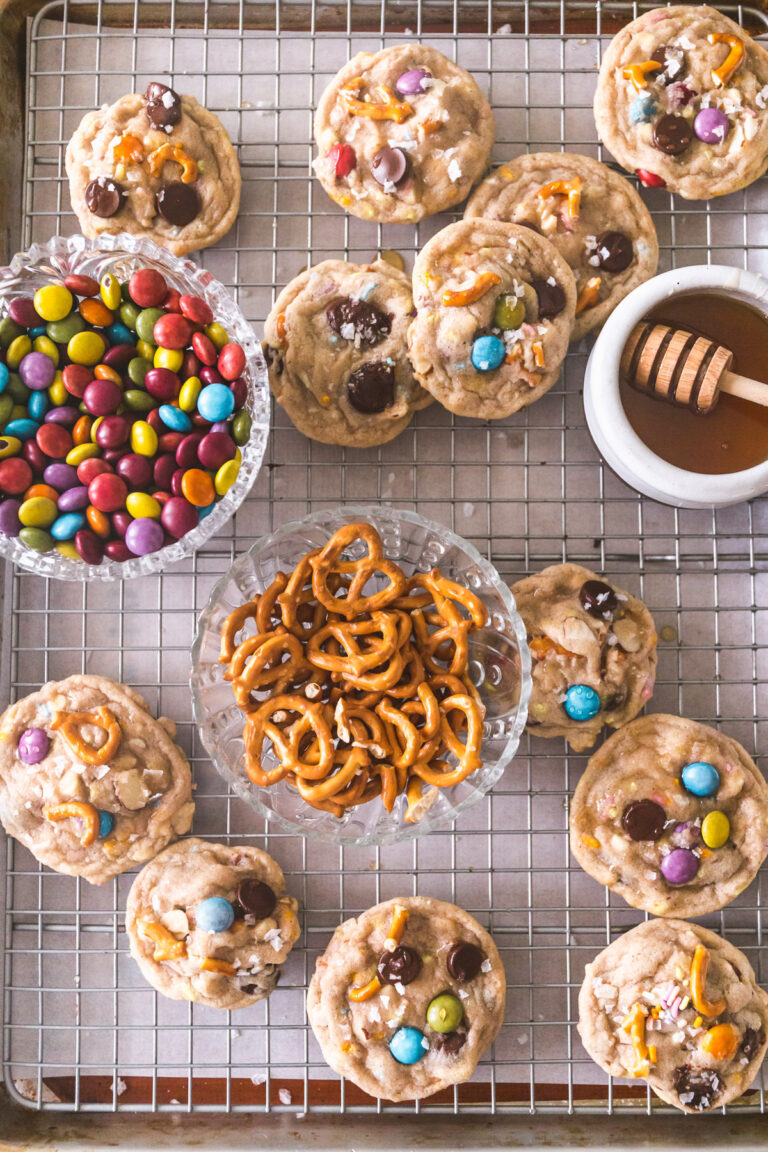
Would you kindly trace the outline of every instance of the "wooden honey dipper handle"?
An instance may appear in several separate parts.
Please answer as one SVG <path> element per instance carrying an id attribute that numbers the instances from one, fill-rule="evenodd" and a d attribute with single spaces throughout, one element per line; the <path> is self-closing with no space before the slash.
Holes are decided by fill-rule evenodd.
<path id="1" fill-rule="evenodd" d="M 734 354 L 716 341 L 667 325 L 645 321 L 635 326 L 623 351 L 620 367 L 621 376 L 639 390 L 702 413 L 712 411 L 722 391 L 768 407 L 768 385 L 729 371 Z"/>

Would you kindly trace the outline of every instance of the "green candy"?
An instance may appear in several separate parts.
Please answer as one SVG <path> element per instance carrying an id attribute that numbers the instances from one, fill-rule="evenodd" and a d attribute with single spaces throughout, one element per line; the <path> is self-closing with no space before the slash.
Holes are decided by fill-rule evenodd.
<path id="1" fill-rule="evenodd" d="M 120 283 L 121 295 L 123 301 L 131 301 L 129 289 L 129 281 L 124 281 Z"/>
<path id="2" fill-rule="evenodd" d="M 121 305 L 119 309 L 119 315 L 120 319 L 125 326 L 134 331 L 136 330 L 136 323 L 141 311 L 141 309 L 132 301 L 128 300 Z"/>
<path id="3" fill-rule="evenodd" d="M 155 343 L 153 334 L 155 323 L 166 314 L 163 309 L 153 308 L 146 308 L 141 311 L 138 316 L 136 322 L 136 331 L 139 338 L 144 341 L 150 344 Z"/>
<path id="4" fill-rule="evenodd" d="M 252 423 L 250 415 L 248 411 L 243 408 L 235 417 L 233 421 L 232 430 L 234 440 L 237 445 L 242 447 L 247 443 L 250 437 Z"/>
<path id="5" fill-rule="evenodd" d="M 32 391 L 25 385 L 17 373 L 11 372 L 9 377 L 9 381 L 4 394 L 12 399 L 15 404 L 26 405 Z"/>
<path id="6" fill-rule="evenodd" d="M 85 322 L 77 312 L 73 312 L 61 321 L 49 322 L 46 326 L 46 331 L 49 338 L 58 344 L 68 344 L 71 338 L 84 330 L 86 326 Z"/>
<path id="7" fill-rule="evenodd" d="M 6 348 L 11 344 L 14 339 L 23 334 L 25 330 L 12 320 L 10 316 L 5 316 L 0 321 L 0 346 Z"/>
<path id="8" fill-rule="evenodd" d="M 450 993 L 443 993 L 432 1000 L 427 1009 L 427 1022 L 434 1031 L 440 1033 L 450 1033 L 456 1031 L 463 1019 L 464 1015 L 463 1007 L 459 999 Z"/>
<path id="9" fill-rule="evenodd" d="M 129 389 L 123 393 L 122 399 L 122 403 L 125 409 L 134 412 L 148 412 L 157 407 L 157 401 L 150 395 L 146 392 L 138 389 Z"/>
<path id="10" fill-rule="evenodd" d="M 25 545 L 34 550 L 40 552 L 49 552 L 54 546 L 54 541 L 50 533 L 41 528 L 28 526 L 21 529 L 19 533 L 19 537 Z"/>
<path id="11" fill-rule="evenodd" d="M 146 375 L 149 370 L 153 367 L 153 363 L 148 359 L 137 356 L 132 359 L 128 364 L 127 371 L 129 378 L 133 384 L 143 388 Z"/>
<path id="12" fill-rule="evenodd" d="M 518 329 L 525 320 L 526 312 L 523 300 L 511 294 L 505 294 L 498 297 L 495 304 L 493 316 L 493 325 L 503 330 L 511 330 Z"/>
<path id="13" fill-rule="evenodd" d="M 11 418 L 11 413 L 14 406 L 14 402 L 12 397 L 6 392 L 0 395 L 0 427 L 4 427 L 5 423 Z"/>

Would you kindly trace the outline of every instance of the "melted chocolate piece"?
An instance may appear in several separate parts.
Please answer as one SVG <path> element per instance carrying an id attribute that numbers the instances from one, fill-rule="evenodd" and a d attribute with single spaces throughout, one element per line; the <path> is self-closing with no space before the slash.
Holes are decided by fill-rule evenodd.
<path id="1" fill-rule="evenodd" d="M 617 690 L 604 699 L 602 707 L 605 714 L 619 710 L 626 703 L 626 692 L 623 690 Z M 601 677 L 605 676 L 606 670 L 604 658 L 607 654 L 607 645 L 601 651 Z"/>
<path id="2" fill-rule="evenodd" d="M 180 122 L 182 113 L 181 102 L 177 93 L 172 89 L 158 82 L 151 82 L 148 86 L 144 95 L 146 102 L 146 109 L 148 118 L 152 127 L 170 133 L 172 127 Z"/>
<path id="3" fill-rule="evenodd" d="M 88 208 L 91 213 L 101 218 L 110 218 L 118 212 L 124 203 L 126 193 L 121 184 L 111 178 L 103 176 L 89 182 L 85 190 L 85 201 Z"/>
<path id="4" fill-rule="evenodd" d="M 540 234 L 540 229 L 538 225 L 531 221 L 525 220 L 513 221 L 517 226 L 524 227 L 534 231 L 535 232 Z"/>
<path id="5" fill-rule="evenodd" d="M 350 404 L 358 411 L 365 414 L 378 414 L 394 403 L 395 379 L 393 366 L 384 362 L 369 361 L 354 371 L 347 380 L 347 393 Z"/>
<path id="6" fill-rule="evenodd" d="M 689 122 L 684 118 L 665 113 L 655 124 L 653 131 L 653 143 L 656 148 L 667 155 L 678 156 L 685 152 L 691 144 L 693 137 L 693 131 Z"/>
<path id="7" fill-rule="evenodd" d="M 284 366 L 282 353 L 281 349 L 268 345 L 266 342 L 262 344 L 262 349 L 268 369 L 274 366 L 276 375 L 281 375 Z"/>
<path id="8" fill-rule="evenodd" d="M 608 272 L 617 273 L 626 269 L 633 262 L 634 256 L 633 244 L 629 237 L 619 231 L 607 231 L 598 236 L 597 241 L 596 255 L 602 268 Z"/>
<path id="9" fill-rule="evenodd" d="M 256 878 L 247 878 L 240 882 L 237 892 L 237 900 L 246 913 L 254 916 L 259 920 L 265 919 L 271 915 L 277 903 L 277 898 L 275 893 L 268 885 Z"/>
<path id="10" fill-rule="evenodd" d="M 559 284 L 551 284 L 546 280 L 532 280 L 531 285 L 537 294 L 540 319 L 554 318 L 564 309 L 566 301 L 565 292 Z"/>
<path id="11" fill-rule="evenodd" d="M 414 981 L 420 973 L 422 966 L 421 958 L 416 951 L 409 947 L 400 945 L 390 952 L 383 952 L 378 961 L 377 971 L 380 981 L 384 984 L 392 984 L 399 983 L 407 985 Z"/>
<path id="12" fill-rule="evenodd" d="M 179 227 L 183 227 L 190 223 L 200 212 L 200 203 L 199 196 L 193 185 L 180 182 L 172 182 L 163 186 L 156 194 L 156 207 L 160 215 L 170 224 Z"/>
<path id="13" fill-rule="evenodd" d="M 466 1041 L 466 1033 L 462 1032 L 453 1032 L 449 1033 L 439 1033 L 432 1037 L 432 1045 L 435 1050 L 444 1052 L 450 1055 L 456 1055 L 464 1045 Z"/>
<path id="14" fill-rule="evenodd" d="M 361 299 L 346 298 L 328 307 L 326 315 L 329 326 L 337 335 L 350 341 L 358 338 L 362 344 L 372 346 L 391 333 L 391 317 L 372 304 Z M 353 332 L 348 331 L 351 324 Z"/>
<path id="15" fill-rule="evenodd" d="M 376 181 L 383 186 L 399 184 L 407 174 L 408 166 L 408 160 L 406 155 L 401 149 L 386 146 L 378 151 L 374 157 L 371 166 L 371 173 Z"/>
<path id="16" fill-rule="evenodd" d="M 662 46 L 654 50 L 650 58 L 658 62 L 661 66 L 660 70 L 651 74 L 653 82 L 665 87 L 675 81 L 681 80 L 685 67 L 685 53 L 680 47 Z"/>
<path id="17" fill-rule="evenodd" d="M 618 601 L 615 592 L 611 586 L 601 580 L 587 580 L 582 585 L 579 591 L 579 600 L 583 609 L 594 618 L 608 621 L 611 620 L 618 605 Z"/>
<path id="18" fill-rule="evenodd" d="M 762 1030 L 758 1031 L 747 1026 L 744 1033 L 740 1047 L 741 1051 L 747 1059 L 751 1059 L 763 1044 L 766 1039 Z"/>
<path id="19" fill-rule="evenodd" d="M 447 969 L 450 975 L 459 982 L 465 982 L 473 980 L 478 974 L 485 958 L 483 952 L 473 942 L 459 941 L 452 945 L 446 960 Z"/>
<path id="20" fill-rule="evenodd" d="M 666 820 L 665 810 L 656 802 L 647 798 L 632 802 L 624 808 L 621 823 L 624 830 L 632 841 L 657 841 L 662 834 Z"/>
<path id="21" fill-rule="evenodd" d="M 696 1110 L 704 1110 L 712 1106 L 716 1095 L 721 1086 L 720 1078 L 714 1070 L 704 1068 L 696 1070 L 688 1063 L 675 1069 L 673 1076 L 673 1085 L 678 1094 L 681 1103 Z"/>

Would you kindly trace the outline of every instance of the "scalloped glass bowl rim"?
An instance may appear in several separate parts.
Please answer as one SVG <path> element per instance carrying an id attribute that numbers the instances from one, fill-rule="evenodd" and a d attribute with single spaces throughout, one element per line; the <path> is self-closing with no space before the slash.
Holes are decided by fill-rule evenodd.
<path id="1" fill-rule="evenodd" d="M 121 233 L 116 235 L 106 234 L 92 240 L 80 235 L 68 237 L 54 236 L 43 244 L 35 244 L 14 256 L 9 266 L 0 267 L 0 298 L 7 298 L 19 291 L 19 284 L 9 286 L 8 282 L 51 261 L 81 255 L 85 258 L 103 256 L 114 260 L 144 258 L 159 264 L 171 276 L 185 281 L 194 292 L 205 297 L 213 308 L 215 316 L 246 351 L 246 371 L 250 377 L 247 407 L 252 419 L 251 438 L 242 451 L 242 464 L 236 481 L 210 514 L 185 536 L 153 553 L 121 562 L 105 560 L 97 566 L 69 559 L 56 552 L 37 553 L 18 539 L 0 534 L 0 554 L 23 569 L 45 577 L 74 581 L 97 580 L 112 581 L 161 572 L 171 564 L 190 557 L 212 537 L 225 526 L 245 498 L 259 473 L 267 447 L 269 430 L 269 391 L 266 365 L 256 336 L 229 292 L 212 274 L 186 257 L 177 257 L 145 238 Z"/>
<path id="2" fill-rule="evenodd" d="M 474 806 L 491 791 L 516 753 L 527 718 L 528 705 L 532 688 L 531 661 L 525 626 L 516 608 L 514 597 L 492 563 L 481 555 L 473 545 L 443 525 L 410 511 L 381 506 L 345 505 L 323 509 L 300 520 L 291 521 L 256 541 L 248 551 L 239 556 L 212 588 L 207 602 L 200 614 L 192 647 L 190 684 L 193 702 L 193 716 L 201 741 L 217 771 L 239 797 L 272 824 L 288 832 L 339 846 L 384 846 L 417 838 L 450 825 L 462 814 Z M 309 827 L 294 821 L 262 803 L 258 796 L 236 777 L 218 750 L 216 742 L 206 729 L 207 713 L 200 691 L 199 669 L 208 616 L 229 582 L 248 567 L 254 555 L 270 547 L 273 543 L 313 524 L 325 526 L 329 518 L 340 514 L 355 520 L 374 521 L 378 517 L 390 520 L 400 519 L 439 533 L 447 545 L 460 548 L 471 562 L 484 569 L 490 584 L 499 595 L 515 636 L 520 660 L 520 693 L 516 715 L 503 750 L 484 783 L 463 799 L 448 813 L 439 813 L 431 821 L 429 812 L 416 824 L 402 823 L 397 829 L 354 837 L 341 837 L 330 822 L 333 818 L 329 813 L 327 829 L 319 824 Z"/>

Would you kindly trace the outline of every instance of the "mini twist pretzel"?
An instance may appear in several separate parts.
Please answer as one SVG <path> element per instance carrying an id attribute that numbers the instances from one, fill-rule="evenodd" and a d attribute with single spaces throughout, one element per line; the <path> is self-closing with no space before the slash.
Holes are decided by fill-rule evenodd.
<path id="1" fill-rule="evenodd" d="M 636 91 L 640 91 L 647 87 L 648 82 L 646 76 L 650 73 L 659 70 L 662 66 L 661 62 L 653 60 L 643 62 L 627 66 L 622 71 L 623 78 L 631 81 Z"/>
<path id="2" fill-rule="evenodd" d="M 716 69 L 712 69 L 712 81 L 716 87 L 725 87 L 733 74 L 743 61 L 745 54 L 744 42 L 737 36 L 727 33 L 710 33 L 707 38 L 710 44 L 723 43 L 727 44 L 730 49 L 723 63 Z"/>
<path id="3" fill-rule="evenodd" d="M 138 927 L 140 934 L 152 941 L 156 945 L 153 957 L 154 961 L 162 961 L 183 958 L 187 953 L 185 940 L 178 940 L 161 922 L 138 920 Z"/>
<path id="4" fill-rule="evenodd" d="M 291 681 L 308 668 L 300 642 L 296 637 L 281 629 L 273 633 L 258 634 L 245 640 L 237 649 L 224 678 L 232 678 L 235 697 L 238 704 L 245 712 L 258 706 L 253 704 L 252 691 L 271 686 L 278 692 L 283 692 Z M 279 657 L 287 653 L 288 660 L 280 662 Z"/>
<path id="5" fill-rule="evenodd" d="M 398 749 L 396 740 L 391 741 L 392 752 L 390 758 L 394 767 L 403 769 L 411 767 L 416 761 L 421 740 L 419 731 L 404 713 L 395 707 L 385 698 L 377 705 L 376 713 L 394 728 L 402 741 L 402 750 Z"/>
<path id="6" fill-rule="evenodd" d="M 706 997 L 706 978 L 709 961 L 709 952 L 704 945 L 700 944 L 696 946 L 692 960 L 690 972 L 690 994 L 692 1003 L 697 1012 L 704 1016 L 715 1017 L 721 1014 L 726 1010 L 727 1004 L 724 998 L 711 1003 Z"/>
<path id="7" fill-rule="evenodd" d="M 59 731 L 72 750 L 83 763 L 90 765 L 102 765 L 108 763 L 120 745 L 122 738 L 122 732 L 119 722 L 108 707 L 102 705 L 94 712 L 63 713 L 56 712 L 50 722 L 51 729 Z M 106 734 L 106 741 L 98 748 L 88 744 L 82 738 L 81 727 L 86 724 L 101 728 Z"/>
<path id="8" fill-rule="evenodd" d="M 569 179 L 552 181 L 539 188 L 537 196 L 544 199 L 557 195 L 567 196 L 568 206 L 568 215 L 573 219 L 578 219 L 580 212 L 580 205 L 582 181 L 578 175 Z"/>
<path id="9" fill-rule="evenodd" d="M 309 639 L 306 653 L 308 661 L 316 667 L 333 672 L 340 672 L 344 675 L 358 676 L 383 664 L 389 660 L 398 646 L 398 618 L 386 612 L 374 612 L 369 620 L 354 622 L 329 622 Z M 348 653 L 344 657 L 323 651 L 322 645 L 329 636 L 334 636 Z M 361 652 L 355 640 L 359 637 L 372 637 L 380 632 L 382 638 L 380 643 L 372 643 L 367 650 Z"/>
<path id="10" fill-rule="evenodd" d="M 411 776 L 408 781 L 406 791 L 407 807 L 404 818 L 407 823 L 416 823 L 420 821 L 437 798 L 439 791 L 435 786 L 431 786 L 424 793 L 424 783 L 419 777 Z"/>
<path id="11" fill-rule="evenodd" d="M 368 755 L 364 750 L 352 747 L 342 760 L 336 772 L 321 782 L 316 784 L 306 783 L 301 776 L 296 776 L 296 786 L 302 797 L 323 800 L 334 799 L 336 793 L 342 790 L 348 785 L 361 769 L 365 768 L 369 762 Z"/>
<path id="12" fill-rule="evenodd" d="M 455 768 L 444 770 L 436 769 L 429 764 L 418 763 L 413 766 L 412 773 L 418 776 L 427 783 L 442 787 L 451 786 L 464 780 L 482 764 L 479 755 L 482 738 L 482 710 L 469 695 L 455 695 L 448 698 L 439 705 L 443 716 L 441 723 L 441 733 L 445 744 L 459 762 Z M 447 719 L 448 714 L 456 709 L 464 714 L 467 724 L 467 735 L 465 743 L 459 739 Z"/>
<path id="13" fill-rule="evenodd" d="M 362 523 L 348 524 L 336 533 L 318 555 L 311 557 L 313 593 L 329 612 L 337 613 L 347 618 L 374 612 L 386 607 L 405 591 L 406 579 L 399 566 L 383 557 L 381 537 L 372 526 Z M 344 598 L 336 597 L 328 587 L 330 573 L 335 569 L 339 571 L 354 571 L 352 581 Z M 339 562 L 343 551 L 359 538 L 369 547 L 367 557 L 340 566 Z M 362 594 L 364 588 L 375 572 L 381 572 L 389 578 L 389 585 L 368 596 Z"/>
<path id="14" fill-rule="evenodd" d="M 630 1034 L 635 1062 L 631 1072 L 634 1077 L 647 1077 L 649 1072 L 649 1053 L 645 1038 L 646 1011 L 640 1003 L 636 1002 L 631 1010 L 622 1023 L 621 1028 Z"/>
<path id="15" fill-rule="evenodd" d="M 149 155 L 147 161 L 150 172 L 153 176 L 158 176 L 162 171 L 163 166 L 166 161 L 171 161 L 179 164 L 182 168 L 181 179 L 183 183 L 192 183 L 198 178 L 198 166 L 196 160 L 192 157 L 179 145 L 169 141 L 162 144 Z"/>
<path id="16" fill-rule="evenodd" d="M 457 289 L 445 289 L 442 298 L 443 305 L 450 307 L 466 306 L 475 302 L 481 298 L 494 286 L 500 283 L 500 277 L 492 271 L 485 271 L 478 274 L 471 286 Z"/>
<path id="17" fill-rule="evenodd" d="M 316 738 L 318 749 L 318 760 L 316 764 L 307 766 L 312 773 L 321 768 L 323 772 L 328 772 L 332 767 L 334 756 L 334 747 L 330 728 L 324 714 L 323 705 L 314 703 L 299 695 L 279 695 L 264 702 L 259 709 L 248 716 L 244 732 L 246 771 L 253 782 L 262 786 L 267 786 L 284 778 L 288 771 L 300 771 L 302 767 L 297 748 L 292 747 L 289 740 L 287 745 L 278 729 L 268 721 L 280 712 L 294 712 L 307 717 Z M 264 738 L 268 735 L 274 744 L 281 743 L 287 754 L 293 757 L 287 762 L 282 761 L 275 769 L 266 772 L 262 767 L 261 761 Z"/>
<path id="18" fill-rule="evenodd" d="M 340 93 L 346 109 L 351 115 L 365 117 L 375 120 L 392 120 L 398 123 L 402 123 L 413 114 L 413 108 L 407 102 L 399 100 L 387 85 L 382 84 L 374 88 L 374 94 L 380 97 L 380 102 L 373 102 L 359 99 L 357 95 L 364 85 L 364 78 L 357 78 L 341 88 Z"/>
<path id="19" fill-rule="evenodd" d="M 80 842 L 82 846 L 88 847 L 96 840 L 99 830 L 99 814 L 95 807 L 88 803 L 77 801 L 71 801 L 58 804 L 44 809 L 43 814 L 47 820 L 54 822 L 70 818 L 80 819 L 83 823 L 83 827 Z"/>
<path id="20" fill-rule="evenodd" d="M 430 592 L 441 615 L 445 616 L 444 601 L 455 601 L 469 613 L 474 627 L 478 629 L 486 625 L 488 620 L 488 612 L 481 599 L 467 588 L 441 575 L 438 569 L 433 568 L 427 574 L 418 574 L 410 579 L 409 588 L 423 588 Z"/>
<path id="21" fill-rule="evenodd" d="M 255 620 L 258 633 L 265 633 L 270 630 L 277 598 L 287 585 L 287 578 L 284 573 L 278 571 L 273 581 L 263 594 L 258 594 L 250 601 L 232 611 L 227 618 L 222 629 L 219 662 L 228 663 L 232 658 L 237 647 L 236 637 L 249 619 Z"/>

